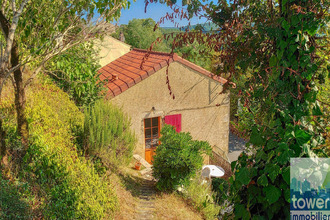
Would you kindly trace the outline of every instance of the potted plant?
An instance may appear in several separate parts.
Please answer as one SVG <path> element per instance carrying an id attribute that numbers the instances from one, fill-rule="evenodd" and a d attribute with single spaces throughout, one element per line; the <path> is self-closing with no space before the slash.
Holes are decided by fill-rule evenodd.
<path id="1" fill-rule="evenodd" d="M 141 166 L 141 164 L 138 160 L 135 164 L 135 168 L 136 170 L 140 170 Z"/>

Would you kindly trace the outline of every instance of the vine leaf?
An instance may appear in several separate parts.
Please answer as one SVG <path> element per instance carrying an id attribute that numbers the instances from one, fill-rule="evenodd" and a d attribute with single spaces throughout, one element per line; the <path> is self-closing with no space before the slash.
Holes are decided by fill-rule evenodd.
<path id="1" fill-rule="evenodd" d="M 260 133 L 255 125 L 252 129 L 251 137 L 250 138 L 250 142 L 257 146 L 259 146 L 263 145 L 264 141 L 261 135 L 261 131 Z"/>
<path id="2" fill-rule="evenodd" d="M 276 187 L 272 185 L 270 185 L 266 187 L 263 190 L 264 194 L 265 193 L 267 201 L 268 201 L 270 205 L 271 204 L 275 203 L 280 198 L 281 194 L 281 190 Z"/>
<path id="3" fill-rule="evenodd" d="M 298 144 L 301 146 L 309 141 L 311 137 L 311 135 L 306 132 L 305 131 L 300 129 L 297 127 L 296 126 L 294 134 Z"/>
<path id="4" fill-rule="evenodd" d="M 258 178 L 257 183 L 262 186 L 267 186 L 268 184 L 268 180 L 265 174 L 262 175 Z"/>
<path id="5" fill-rule="evenodd" d="M 289 185 L 290 183 L 290 167 L 285 167 L 287 168 L 284 168 L 282 172 L 282 176 L 285 182 Z"/>
<path id="6" fill-rule="evenodd" d="M 246 209 L 244 205 L 240 204 L 236 206 L 235 207 L 235 219 L 250 219 L 250 214 L 247 209 Z"/>
<path id="7" fill-rule="evenodd" d="M 242 184 L 246 185 L 249 184 L 250 180 L 249 172 L 248 168 L 244 167 L 238 170 L 236 176 L 237 174 L 237 178 Z"/>

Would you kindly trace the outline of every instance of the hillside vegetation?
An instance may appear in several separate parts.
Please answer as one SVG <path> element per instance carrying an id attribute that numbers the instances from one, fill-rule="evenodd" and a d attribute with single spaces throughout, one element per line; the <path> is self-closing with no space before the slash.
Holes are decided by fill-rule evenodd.
<path id="1" fill-rule="evenodd" d="M 76 140 L 83 127 L 84 115 L 70 99 L 68 95 L 47 80 L 40 80 L 32 85 L 28 93 L 27 116 L 31 133 L 30 148 L 23 158 L 15 155 L 20 146 L 16 133 L 13 97 L 7 95 L 1 102 L 1 111 L 6 114 L 5 126 L 7 134 L 7 141 L 11 155 L 8 159 L 10 170 L 6 170 L 10 180 L 5 180 L 1 175 L 1 189 L 7 189 L 5 194 L 1 193 L 0 218 L 8 218 L 21 216 L 22 218 L 39 217 L 45 218 L 70 219 L 82 218 L 87 219 L 98 219 L 111 216 L 116 207 L 116 198 L 109 181 L 100 178 L 92 163 L 81 156 L 77 150 Z M 17 204 L 12 206 L 11 196 L 17 196 Z"/>

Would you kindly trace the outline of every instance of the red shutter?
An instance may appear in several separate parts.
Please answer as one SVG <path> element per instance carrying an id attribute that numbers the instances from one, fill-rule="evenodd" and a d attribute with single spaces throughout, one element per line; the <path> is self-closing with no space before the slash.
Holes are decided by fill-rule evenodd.
<path id="1" fill-rule="evenodd" d="M 181 130 L 181 114 L 177 114 L 175 115 L 171 115 L 165 116 L 165 123 L 171 125 L 175 127 L 177 132 L 180 132 Z"/>

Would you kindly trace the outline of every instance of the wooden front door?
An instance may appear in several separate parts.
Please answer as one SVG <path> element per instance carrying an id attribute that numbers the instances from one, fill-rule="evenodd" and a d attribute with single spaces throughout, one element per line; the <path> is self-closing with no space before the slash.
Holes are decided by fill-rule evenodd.
<path id="1" fill-rule="evenodd" d="M 150 118 L 144 119 L 144 123 L 145 143 L 145 160 L 151 164 L 152 164 L 153 158 L 156 149 L 159 144 L 160 130 L 160 117 L 153 117 L 155 118 Z"/>

